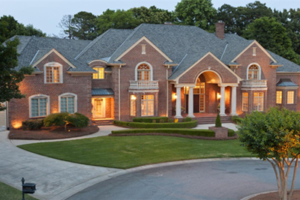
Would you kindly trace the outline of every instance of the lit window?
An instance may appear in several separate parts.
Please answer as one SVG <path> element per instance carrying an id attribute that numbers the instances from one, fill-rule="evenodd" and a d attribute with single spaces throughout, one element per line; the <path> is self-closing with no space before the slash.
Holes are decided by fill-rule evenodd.
<path id="1" fill-rule="evenodd" d="M 56 63 L 47 63 L 45 66 L 45 83 L 62 83 L 62 66 L 60 64 Z"/>
<path id="2" fill-rule="evenodd" d="M 294 91 L 288 91 L 287 94 L 287 104 L 294 104 Z"/>
<path id="3" fill-rule="evenodd" d="M 265 110 L 263 109 L 264 105 L 263 107 L 264 99 L 264 93 L 262 92 L 255 92 L 254 94 L 254 98 L 253 105 L 254 109 L 252 110 L 257 111 L 261 111 Z"/>
<path id="4" fill-rule="evenodd" d="M 104 68 L 102 67 L 94 67 L 93 69 L 98 72 L 93 73 L 93 79 L 104 79 Z"/>
<path id="5" fill-rule="evenodd" d="M 142 95 L 141 106 L 141 115 L 144 116 L 153 116 L 154 114 L 154 95 Z"/>
<path id="6" fill-rule="evenodd" d="M 140 64 L 142 65 L 138 66 L 137 71 L 137 80 L 140 81 L 150 81 L 151 79 L 150 74 L 151 70 L 149 66 L 146 64 Z"/>
<path id="7" fill-rule="evenodd" d="M 282 91 L 277 91 L 276 94 L 276 104 L 282 104 Z"/>
<path id="8" fill-rule="evenodd" d="M 248 72 L 248 80 L 258 80 L 259 78 L 259 67 L 255 65 L 253 65 L 249 67 Z"/>
<path id="9" fill-rule="evenodd" d="M 136 116 L 136 96 L 135 95 L 131 95 L 130 100 L 131 104 L 130 102 L 130 115 L 132 116 Z"/>
<path id="10" fill-rule="evenodd" d="M 77 112 L 77 95 L 70 93 L 66 93 L 59 96 L 60 109 L 60 112 L 67 112 L 72 114 L 76 112 Z"/>
<path id="11" fill-rule="evenodd" d="M 48 115 L 48 109 L 49 97 L 45 95 L 36 95 L 29 98 L 30 102 L 30 117 L 44 117 Z"/>
<path id="12" fill-rule="evenodd" d="M 248 93 L 247 92 L 243 92 L 242 97 L 242 111 L 248 111 Z"/>

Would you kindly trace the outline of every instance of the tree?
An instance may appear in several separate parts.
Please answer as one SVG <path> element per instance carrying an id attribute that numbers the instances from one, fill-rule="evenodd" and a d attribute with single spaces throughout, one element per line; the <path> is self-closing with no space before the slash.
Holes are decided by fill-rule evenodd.
<path id="1" fill-rule="evenodd" d="M 300 149 L 300 113 L 299 113 L 285 109 L 280 110 L 279 108 L 272 108 L 265 113 L 259 112 L 254 112 L 246 116 L 239 125 L 238 131 L 240 140 L 247 150 L 258 156 L 261 160 L 268 161 L 272 166 L 276 176 L 278 189 L 280 200 L 291 200 L 293 192 L 296 175 L 298 164 Z M 287 182 L 289 173 L 294 162 L 295 162 L 293 175 L 289 198 L 287 194 Z"/>
<path id="2" fill-rule="evenodd" d="M 300 64 L 299 54 L 298 56 L 293 50 L 292 47 L 292 43 L 288 35 L 286 30 L 280 22 L 277 22 L 275 18 L 262 17 L 262 18 L 257 19 L 252 23 L 248 26 L 248 27 L 244 32 L 244 37 L 248 39 L 255 39 L 265 48 L 279 55 L 296 63 Z"/>
<path id="3" fill-rule="evenodd" d="M 64 15 L 60 23 L 59 22 L 59 26 L 62 30 L 62 34 L 61 34 L 63 38 L 74 39 L 75 39 L 74 32 L 73 34 L 74 30 L 74 25 L 72 21 L 73 16 L 71 15 Z"/>
<path id="4" fill-rule="evenodd" d="M 13 40 L 9 40 L 3 44 L 4 40 L 5 39 L 0 39 L 0 102 L 5 102 L 15 98 L 19 99 L 25 97 L 21 93 L 19 89 L 19 83 L 24 79 L 24 75 L 26 74 L 30 74 L 34 71 L 32 67 L 24 67 L 19 70 L 15 70 L 15 68 L 18 64 L 17 55 L 18 57 L 17 49 L 18 43 L 19 45 L 19 41 L 17 38 Z M 0 111 L 5 109 L 5 107 L 2 107 L 0 103 Z M 2 29 L 3 27 L 0 26 Z"/>
<path id="5" fill-rule="evenodd" d="M 0 23 L 3 23 L 7 24 L 5 26 L 7 30 L 5 34 L 2 31 L 0 34 L 6 39 L 10 38 L 16 35 L 24 35 L 29 36 L 34 35 L 42 37 L 44 37 L 47 35 L 38 29 L 36 29 L 31 25 L 24 26 L 23 24 L 19 23 L 11 16 L 5 16 L 5 15 L 0 18 Z"/>
<path id="6" fill-rule="evenodd" d="M 194 25 L 206 30 L 211 30 L 214 26 L 214 20 L 217 13 L 216 9 L 214 8 L 212 3 L 211 0 L 182 0 L 176 5 L 175 12 L 176 16 L 181 24 L 190 25 Z"/>
<path id="7" fill-rule="evenodd" d="M 138 26 L 140 23 L 134 16 L 133 12 L 130 10 L 127 11 L 123 10 L 118 10 L 116 11 L 107 9 L 102 15 L 98 16 L 97 21 L 97 28 L 98 34 L 101 34 L 111 28 L 122 29 L 132 29 Z"/>
<path id="8" fill-rule="evenodd" d="M 72 21 L 73 29 L 72 27 L 73 33 L 73 34 L 76 38 L 86 40 L 92 40 L 98 36 L 96 24 L 96 16 L 91 13 L 82 11 L 74 15 L 73 19 L 72 17 Z"/>
<path id="9" fill-rule="evenodd" d="M 133 15 L 139 22 L 140 23 L 163 24 L 165 23 L 163 22 L 174 22 L 175 20 L 175 19 L 174 15 L 170 12 L 169 11 L 157 8 L 155 6 L 151 6 L 149 9 L 146 7 L 142 7 L 129 9 L 132 11 Z"/>

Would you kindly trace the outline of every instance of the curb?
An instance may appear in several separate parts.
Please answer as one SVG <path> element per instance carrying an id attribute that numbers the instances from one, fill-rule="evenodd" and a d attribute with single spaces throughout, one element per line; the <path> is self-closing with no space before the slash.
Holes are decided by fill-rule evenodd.
<path id="1" fill-rule="evenodd" d="M 276 189 L 275 191 L 271 191 L 263 192 L 255 194 L 250 195 L 243 198 L 240 200 L 248 200 L 252 198 L 260 195 L 274 192 L 278 192 Z"/>
<path id="2" fill-rule="evenodd" d="M 200 159 L 192 160 L 178 161 L 170 162 L 155 164 L 147 165 L 133 168 L 122 170 L 115 172 L 102 176 L 91 179 L 83 183 L 81 183 L 56 195 L 52 196 L 49 200 L 64 200 L 74 195 L 75 194 L 80 192 L 87 188 L 104 181 L 123 175 L 130 173 L 141 171 L 143 170 L 156 168 L 170 166 L 185 164 L 189 164 L 205 162 L 226 161 L 250 160 L 261 160 L 257 158 L 250 158 L 242 157 L 240 158 L 226 158 L 206 159 Z"/>

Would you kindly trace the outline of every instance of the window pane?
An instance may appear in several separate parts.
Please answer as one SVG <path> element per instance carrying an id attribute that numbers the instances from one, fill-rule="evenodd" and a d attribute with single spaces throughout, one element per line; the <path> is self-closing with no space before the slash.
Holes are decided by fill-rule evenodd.
<path id="1" fill-rule="evenodd" d="M 67 98 L 63 97 L 61 99 L 61 111 L 59 112 L 67 112 Z"/>
<path id="2" fill-rule="evenodd" d="M 52 75 L 52 67 L 46 67 L 46 82 L 48 83 L 52 83 L 53 80 Z"/>
<path id="3" fill-rule="evenodd" d="M 99 68 L 92 68 L 96 71 L 98 72 L 95 73 L 93 73 L 93 79 L 98 79 L 98 73 Z"/>
<path id="4" fill-rule="evenodd" d="M 131 103 L 130 108 L 130 115 L 132 116 L 136 116 L 136 99 L 135 95 L 131 95 L 130 100 Z"/>
<path id="5" fill-rule="evenodd" d="M 47 106 L 47 102 L 46 98 L 42 98 L 44 99 L 39 99 L 39 105 L 40 115 L 38 116 L 46 116 L 47 114 L 47 108 L 46 110 Z"/>
<path id="6" fill-rule="evenodd" d="M 256 92 L 255 94 L 254 92 L 254 97 L 253 101 L 254 100 L 253 102 L 254 110 L 259 111 L 263 111 L 263 107 L 264 99 L 263 99 L 264 97 L 263 92 Z"/>
<path id="7" fill-rule="evenodd" d="M 104 79 L 104 68 L 98 68 L 99 72 L 99 79 Z"/>
<path id="8" fill-rule="evenodd" d="M 53 82 L 55 83 L 59 83 L 60 81 L 59 67 L 53 67 Z"/>
<path id="9" fill-rule="evenodd" d="M 68 97 L 68 112 L 72 114 L 74 113 L 74 97 Z"/>
<path id="10" fill-rule="evenodd" d="M 37 117 L 39 115 L 38 110 L 38 99 L 31 99 L 31 113 L 32 117 Z"/>
<path id="11" fill-rule="evenodd" d="M 276 94 L 276 104 L 282 104 L 282 91 L 277 91 Z"/>
<path id="12" fill-rule="evenodd" d="M 248 93 L 243 93 L 242 100 L 242 111 L 248 111 Z"/>
<path id="13" fill-rule="evenodd" d="M 294 104 L 294 91 L 288 91 L 287 94 L 287 104 Z"/>

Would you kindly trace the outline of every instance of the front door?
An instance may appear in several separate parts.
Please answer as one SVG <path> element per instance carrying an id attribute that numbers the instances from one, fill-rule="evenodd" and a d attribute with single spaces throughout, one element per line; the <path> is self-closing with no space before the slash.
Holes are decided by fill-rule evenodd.
<path id="1" fill-rule="evenodd" d="M 101 118 L 105 117 L 105 112 L 104 99 L 102 98 L 98 98 L 100 99 L 94 99 L 94 118 Z"/>

